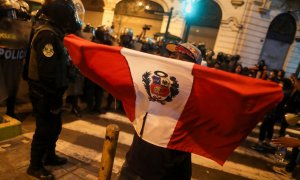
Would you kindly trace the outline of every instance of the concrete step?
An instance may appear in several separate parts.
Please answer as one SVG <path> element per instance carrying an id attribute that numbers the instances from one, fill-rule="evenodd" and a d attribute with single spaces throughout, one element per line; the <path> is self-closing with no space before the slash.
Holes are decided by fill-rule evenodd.
<path id="1" fill-rule="evenodd" d="M 0 115 L 0 141 L 9 139 L 15 137 L 19 135 L 21 135 L 22 131 L 21 124 L 21 122 L 7 115 Z"/>

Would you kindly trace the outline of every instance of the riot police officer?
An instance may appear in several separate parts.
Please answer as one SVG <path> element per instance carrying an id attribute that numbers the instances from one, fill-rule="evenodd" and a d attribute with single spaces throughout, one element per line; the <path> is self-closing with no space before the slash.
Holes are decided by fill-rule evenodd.
<path id="1" fill-rule="evenodd" d="M 94 42 L 107 45 L 112 45 L 113 43 L 111 33 L 112 33 L 112 29 L 108 26 L 104 25 L 102 25 L 98 27 L 97 28 L 95 31 Z"/>
<path id="2" fill-rule="evenodd" d="M 81 29 L 81 23 L 72 0 L 50 0 L 43 4 L 38 18 L 44 22 L 35 29 L 31 44 L 31 50 L 29 64 L 28 78 L 29 86 L 29 95 L 31 100 L 36 121 L 36 127 L 31 146 L 31 156 L 29 168 L 27 169 L 27 173 L 32 176 L 42 179 L 54 179 L 54 175 L 49 171 L 44 168 L 44 165 L 64 165 L 68 160 L 55 154 L 56 141 L 57 141 L 62 128 L 61 113 L 61 109 L 63 101 L 63 95 L 68 86 L 68 83 L 70 79 L 70 59 L 63 45 L 63 38 L 66 33 L 75 33 Z"/>
<path id="3" fill-rule="evenodd" d="M 125 28 L 122 32 L 120 36 L 120 46 L 128 48 L 132 48 L 133 31 L 131 28 Z"/>
<path id="4" fill-rule="evenodd" d="M 16 117 L 15 114 L 15 105 L 17 93 L 20 81 L 21 74 L 23 66 L 23 61 L 26 55 L 26 51 L 29 39 L 31 27 L 31 23 L 19 20 L 16 12 L 17 8 L 15 3 L 10 0 L 0 0 L 0 31 L 1 35 L 0 40 L 0 74 L 1 78 L 0 87 L 0 100 L 6 99 L 6 114 L 12 117 Z"/>
<path id="5" fill-rule="evenodd" d="M 87 112 L 90 113 L 104 113 L 104 112 L 101 108 L 102 100 L 104 93 L 104 92 L 103 88 L 98 85 L 90 80 L 89 79 L 85 79 L 85 85 L 87 108 Z M 108 45 L 112 45 L 113 43 L 111 35 L 112 30 L 111 29 L 111 28 L 105 25 L 101 25 L 96 28 L 93 39 L 92 41 L 96 43 Z M 109 93 L 107 100 L 107 106 L 111 106 L 113 99 L 113 98 Z"/>

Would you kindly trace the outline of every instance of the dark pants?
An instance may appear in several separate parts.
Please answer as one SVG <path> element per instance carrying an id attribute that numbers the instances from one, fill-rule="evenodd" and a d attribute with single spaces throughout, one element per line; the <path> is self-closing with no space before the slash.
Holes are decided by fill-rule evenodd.
<path id="1" fill-rule="evenodd" d="M 85 85 L 86 101 L 88 109 L 91 110 L 95 109 L 96 110 L 100 110 L 101 108 L 102 101 L 103 91 L 102 87 L 99 86 L 93 82 L 87 79 L 86 80 Z"/>
<path id="2" fill-rule="evenodd" d="M 288 127 L 288 124 L 285 118 L 283 118 L 281 122 L 281 126 L 279 132 L 279 136 L 281 137 L 285 136 L 286 132 L 286 128 Z"/>
<path id="3" fill-rule="evenodd" d="M 191 161 L 191 153 L 174 150 L 156 146 L 149 143 L 143 140 L 135 134 L 132 144 L 129 151 L 126 156 L 126 160 L 122 168 L 120 173 L 119 180 L 181 180 L 190 180 L 192 172 Z"/>
<path id="4" fill-rule="evenodd" d="M 289 159 L 290 159 L 288 164 L 287 164 L 285 168 L 287 170 L 285 171 L 292 172 L 294 170 L 297 165 L 297 158 L 299 154 L 299 152 L 300 152 L 298 147 L 294 147 L 292 150 L 292 151 L 291 155 Z"/>
<path id="5" fill-rule="evenodd" d="M 56 142 L 57 141 L 62 128 L 61 112 L 57 113 L 52 113 L 51 110 L 53 103 L 57 103 L 54 107 L 61 107 L 62 103 L 62 96 L 54 98 L 59 100 L 57 102 L 53 102 L 53 99 L 47 95 L 41 90 L 37 88 L 30 87 L 29 93 L 33 108 L 34 115 L 36 120 L 36 127 L 31 146 L 31 156 L 30 165 L 34 168 L 41 168 L 43 165 L 43 159 L 48 158 L 50 159 L 55 156 L 55 152 Z"/>
<path id="6" fill-rule="evenodd" d="M 16 96 L 11 96 L 7 98 L 6 103 L 6 109 L 7 107 L 6 111 L 6 114 L 14 118 L 15 118 L 15 108 L 16 100 Z"/>
<path id="7" fill-rule="evenodd" d="M 273 136 L 273 132 L 274 126 L 276 121 L 275 118 L 271 117 L 266 117 L 262 123 L 260 127 L 259 138 L 260 141 L 264 141 L 267 137 L 270 141 L 271 140 Z"/>

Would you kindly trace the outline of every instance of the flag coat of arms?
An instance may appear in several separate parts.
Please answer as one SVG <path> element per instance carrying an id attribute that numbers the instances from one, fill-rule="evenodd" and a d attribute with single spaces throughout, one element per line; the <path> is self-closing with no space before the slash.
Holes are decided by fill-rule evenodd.
<path id="1" fill-rule="evenodd" d="M 132 123 L 138 135 L 148 142 L 161 147 L 190 152 L 209 158 L 222 165 L 234 150 L 246 137 L 267 112 L 280 102 L 283 96 L 281 87 L 274 83 L 208 68 L 195 64 L 140 52 L 120 47 L 113 47 L 94 43 L 80 38 L 74 35 L 65 36 L 64 42 L 73 62 L 85 76 L 101 86 L 122 102 L 127 116 Z"/>

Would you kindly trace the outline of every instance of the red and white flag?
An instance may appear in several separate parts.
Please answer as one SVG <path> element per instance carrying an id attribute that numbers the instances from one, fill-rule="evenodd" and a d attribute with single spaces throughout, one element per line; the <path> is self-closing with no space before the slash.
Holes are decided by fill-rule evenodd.
<path id="1" fill-rule="evenodd" d="M 69 35 L 63 40 L 74 64 L 79 68 L 84 75 L 104 88 L 114 96 L 122 101 L 126 114 L 137 132 L 144 140 L 157 146 L 191 152 L 211 159 L 220 164 L 224 163 L 228 157 L 263 117 L 265 113 L 281 101 L 283 95 L 281 87 L 274 83 L 212 69 L 195 64 L 143 53 L 125 48 L 102 45 L 85 40 L 73 35 Z"/>

